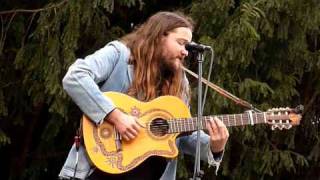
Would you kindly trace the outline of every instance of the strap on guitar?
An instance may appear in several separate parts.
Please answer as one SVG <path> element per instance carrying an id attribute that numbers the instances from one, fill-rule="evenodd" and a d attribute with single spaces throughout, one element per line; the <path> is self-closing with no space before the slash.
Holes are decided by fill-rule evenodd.
<path id="1" fill-rule="evenodd" d="M 201 76 L 201 81 L 212 89 L 214 90 L 224 97 L 225 97 L 231 100 L 236 103 L 236 104 L 246 108 L 251 109 L 258 111 L 260 111 L 251 104 L 248 102 L 239 98 L 227 91 L 215 84 L 202 77 Z M 184 70 L 185 71 L 194 77 L 198 79 L 199 78 L 198 75 L 187 68 L 186 67 L 182 67 Z"/>
<path id="2" fill-rule="evenodd" d="M 82 129 L 82 125 L 83 119 L 81 116 L 80 123 L 80 124 L 77 130 L 76 129 L 76 134 L 74 140 L 75 140 L 74 142 L 76 146 L 77 151 L 78 151 L 81 143 L 83 143 L 83 136 L 82 131 L 83 133 Z"/>
<path id="3" fill-rule="evenodd" d="M 80 124 L 78 129 L 76 131 L 76 135 L 74 137 L 74 142 L 76 149 L 76 158 L 75 165 L 74 174 L 72 179 L 73 179 L 77 178 L 74 176 L 76 176 L 77 168 L 79 160 L 79 150 L 81 143 L 83 143 L 82 125 L 83 118 L 80 119 Z"/>

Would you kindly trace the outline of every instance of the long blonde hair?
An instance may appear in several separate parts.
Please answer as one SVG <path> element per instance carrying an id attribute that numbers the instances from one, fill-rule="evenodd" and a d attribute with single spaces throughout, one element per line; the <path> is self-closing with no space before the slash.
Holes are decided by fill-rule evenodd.
<path id="1" fill-rule="evenodd" d="M 143 24 L 134 31 L 121 39 L 131 51 L 131 57 L 128 63 L 134 65 L 134 79 L 128 91 L 129 95 L 137 97 L 141 100 L 148 101 L 155 98 L 160 95 L 173 95 L 182 98 L 186 90 L 186 85 L 183 76 L 183 72 L 181 68 L 176 72 L 161 72 L 161 63 L 160 54 L 162 50 L 161 43 L 161 38 L 176 28 L 181 27 L 186 27 L 193 30 L 193 21 L 188 17 L 181 13 L 165 12 L 158 12 L 152 16 Z"/>

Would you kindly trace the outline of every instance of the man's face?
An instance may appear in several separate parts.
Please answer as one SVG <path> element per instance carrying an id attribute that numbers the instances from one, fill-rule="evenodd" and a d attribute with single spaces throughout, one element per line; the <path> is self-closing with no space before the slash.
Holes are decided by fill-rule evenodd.
<path id="1" fill-rule="evenodd" d="M 192 37 L 192 33 L 191 29 L 184 27 L 178 27 L 180 28 L 176 28 L 168 33 L 168 35 L 163 37 L 162 41 L 162 45 L 161 50 L 162 48 L 161 57 L 162 63 L 164 67 L 168 70 L 173 71 L 173 72 L 181 68 L 183 59 L 188 55 L 188 51 L 185 49 L 185 45 L 190 42 L 191 42 Z"/>

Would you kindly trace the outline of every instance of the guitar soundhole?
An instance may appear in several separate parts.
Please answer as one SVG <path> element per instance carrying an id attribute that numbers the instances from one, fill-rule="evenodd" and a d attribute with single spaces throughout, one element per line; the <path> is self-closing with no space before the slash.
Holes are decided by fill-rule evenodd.
<path id="1" fill-rule="evenodd" d="M 169 129 L 169 125 L 167 121 L 163 119 L 158 118 L 153 120 L 152 121 L 150 124 L 150 130 L 153 135 L 158 136 L 162 136 L 166 135 Z"/>

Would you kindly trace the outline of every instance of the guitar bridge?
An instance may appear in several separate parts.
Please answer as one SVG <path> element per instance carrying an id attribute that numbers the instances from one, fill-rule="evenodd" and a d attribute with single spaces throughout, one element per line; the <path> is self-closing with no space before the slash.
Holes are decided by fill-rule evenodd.
<path id="1" fill-rule="evenodd" d="M 119 132 L 117 131 L 115 127 L 114 128 L 115 135 L 115 139 L 116 151 L 118 152 L 122 151 L 121 136 Z"/>

